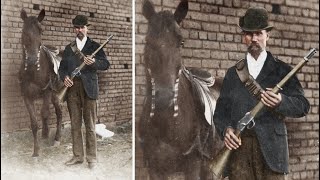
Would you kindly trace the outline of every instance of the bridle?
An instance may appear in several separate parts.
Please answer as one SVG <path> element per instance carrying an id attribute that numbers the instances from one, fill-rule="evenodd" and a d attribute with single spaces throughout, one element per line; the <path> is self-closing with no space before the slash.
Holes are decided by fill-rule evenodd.
<path id="1" fill-rule="evenodd" d="M 178 75 L 175 81 L 174 88 L 174 93 L 173 104 L 174 112 L 173 117 L 177 117 L 178 115 L 178 108 L 179 110 L 177 98 L 178 97 L 178 93 L 179 79 L 182 71 L 180 67 L 178 74 Z M 151 110 L 149 115 L 151 119 L 154 115 L 155 105 L 155 80 L 152 76 L 152 72 L 150 68 L 148 68 L 147 71 L 149 74 L 151 78 L 150 83 L 151 81 L 151 91 L 152 89 L 151 98 Z"/>
<path id="2" fill-rule="evenodd" d="M 37 60 L 35 64 L 36 66 L 37 64 L 37 71 L 41 70 L 40 69 L 40 54 L 42 47 L 43 49 L 42 43 L 39 48 L 39 50 L 37 54 Z M 25 56 L 25 60 L 24 58 L 25 64 L 24 70 L 26 71 L 28 66 L 28 59 L 29 55 L 28 57 L 28 52 L 25 46 L 23 45 Z"/>

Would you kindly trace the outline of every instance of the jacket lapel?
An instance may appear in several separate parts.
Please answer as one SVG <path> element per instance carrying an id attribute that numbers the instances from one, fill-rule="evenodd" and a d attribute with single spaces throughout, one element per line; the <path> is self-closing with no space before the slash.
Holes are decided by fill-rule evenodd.
<path id="1" fill-rule="evenodd" d="M 272 56 L 270 52 L 266 52 L 269 54 L 267 54 L 267 58 L 260 73 L 259 74 L 256 79 L 257 82 L 260 83 L 266 78 L 270 75 L 269 74 L 273 73 L 273 71 L 275 71 L 277 66 L 276 65 L 276 59 Z"/>
<path id="2" fill-rule="evenodd" d="M 86 53 L 89 49 L 90 51 L 92 44 L 93 46 L 92 41 L 89 37 L 88 37 L 87 36 L 87 40 L 82 50 L 80 50 L 84 53 Z"/>

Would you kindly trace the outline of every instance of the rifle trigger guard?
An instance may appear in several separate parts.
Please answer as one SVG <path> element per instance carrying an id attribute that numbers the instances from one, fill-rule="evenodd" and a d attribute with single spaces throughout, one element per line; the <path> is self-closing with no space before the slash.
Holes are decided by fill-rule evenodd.
<path id="1" fill-rule="evenodd" d="M 255 121 L 253 120 L 251 121 L 250 121 L 249 125 L 248 123 L 247 129 L 250 129 L 254 127 L 255 125 Z"/>

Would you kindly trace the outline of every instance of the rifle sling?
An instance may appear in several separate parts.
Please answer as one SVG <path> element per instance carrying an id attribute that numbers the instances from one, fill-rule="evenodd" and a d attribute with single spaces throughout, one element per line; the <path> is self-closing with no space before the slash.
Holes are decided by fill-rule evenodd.
<path id="1" fill-rule="evenodd" d="M 248 68 L 246 64 L 245 59 L 242 59 L 238 61 L 235 66 L 236 66 L 236 70 L 237 74 L 241 81 L 242 82 L 243 82 L 245 86 L 251 95 L 259 100 L 260 100 L 260 96 L 263 91 L 262 87 L 261 87 L 249 73 Z"/>
<path id="2" fill-rule="evenodd" d="M 78 49 L 76 45 L 76 41 L 73 41 L 70 45 L 70 46 L 72 50 L 75 54 L 75 56 L 76 54 L 81 61 L 84 57 L 82 56 L 84 56 L 82 52 Z"/>

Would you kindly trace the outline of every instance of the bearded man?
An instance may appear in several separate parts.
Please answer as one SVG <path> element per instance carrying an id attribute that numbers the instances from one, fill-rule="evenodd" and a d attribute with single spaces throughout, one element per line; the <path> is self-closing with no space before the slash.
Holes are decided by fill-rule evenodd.
<path id="1" fill-rule="evenodd" d="M 82 15 L 77 15 L 72 21 L 74 28 L 75 36 L 76 34 L 75 40 L 66 46 L 64 52 L 59 69 L 59 74 L 65 86 L 69 87 L 66 96 L 67 105 L 71 121 L 71 130 L 73 146 L 73 157 L 65 163 L 68 166 L 83 163 L 85 157 L 87 159 L 89 169 L 93 169 L 97 161 L 97 146 L 95 130 L 95 124 L 97 120 L 97 114 L 98 84 L 98 79 L 97 70 L 107 70 L 110 65 L 104 52 L 101 48 L 93 58 L 89 57 L 100 45 L 88 37 L 88 28 L 90 25 L 86 16 Z M 87 65 L 72 79 L 70 78 L 72 73 L 83 62 Z M 86 151 L 84 151 L 83 136 L 81 126 L 82 128 L 82 119 L 83 119 L 86 131 L 85 136 Z M 88 57 L 80 59 L 78 50 Z"/>
<path id="2" fill-rule="evenodd" d="M 267 42 L 270 37 L 269 33 L 273 28 L 268 22 L 268 13 L 266 9 L 259 7 L 250 7 L 239 21 L 239 27 L 241 28 L 244 42 L 248 47 L 244 59 L 240 60 L 236 65 L 228 69 L 223 82 L 220 96 L 217 101 L 216 108 L 214 115 L 214 123 L 221 138 L 224 142 L 227 148 L 234 151 L 231 157 L 229 169 L 229 180 L 287 180 L 289 152 L 288 154 L 287 130 L 284 120 L 285 117 L 300 117 L 304 116 L 308 113 L 310 106 L 308 100 L 304 97 L 304 93 L 300 83 L 296 76 L 292 77 L 286 84 L 278 94 L 271 91 L 292 69 L 290 66 L 276 58 L 270 52 L 266 50 Z M 235 135 L 235 131 L 238 121 L 257 104 L 261 100 L 266 108 L 262 109 L 255 118 L 255 125 L 251 125 L 252 129 L 245 129 L 241 135 L 241 139 Z"/>

